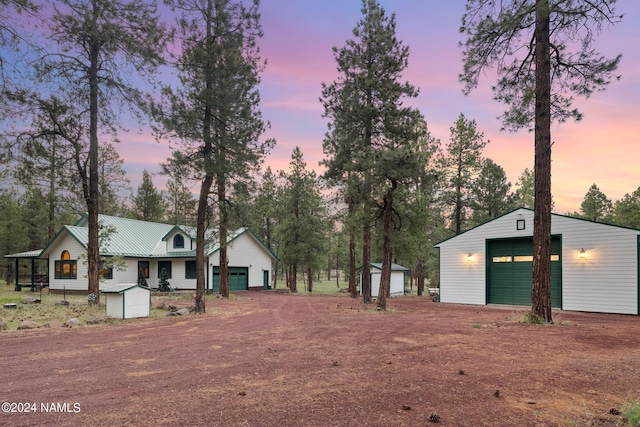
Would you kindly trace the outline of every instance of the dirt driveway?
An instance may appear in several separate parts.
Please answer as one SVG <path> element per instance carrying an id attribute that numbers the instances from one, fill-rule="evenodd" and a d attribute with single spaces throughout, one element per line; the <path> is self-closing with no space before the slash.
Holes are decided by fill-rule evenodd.
<path id="1" fill-rule="evenodd" d="M 29 413 L 0 413 L 0 425 L 72 426 L 423 426 L 427 425 L 460 426 L 621 426 L 621 417 L 609 414 L 611 408 L 620 408 L 625 401 L 640 399 L 640 316 L 629 316 L 559 312 L 553 327 L 518 323 L 523 312 L 512 309 L 441 304 L 417 297 L 390 300 L 388 313 L 376 312 L 375 307 L 341 296 L 302 296 L 265 292 L 248 292 L 235 299 L 209 302 L 207 315 L 132 321 L 125 324 L 0 332 L 0 401 L 17 403 L 12 407 Z"/>

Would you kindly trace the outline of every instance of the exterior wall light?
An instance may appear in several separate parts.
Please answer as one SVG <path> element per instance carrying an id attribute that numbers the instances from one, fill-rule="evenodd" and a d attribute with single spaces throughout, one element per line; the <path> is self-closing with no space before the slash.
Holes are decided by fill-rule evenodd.
<path id="1" fill-rule="evenodd" d="M 579 252 L 578 257 L 581 260 L 586 260 L 587 258 L 587 254 L 583 247 Z"/>
<path id="2" fill-rule="evenodd" d="M 472 253 L 468 253 L 466 256 L 466 262 L 471 263 L 473 260 L 473 255 Z"/>

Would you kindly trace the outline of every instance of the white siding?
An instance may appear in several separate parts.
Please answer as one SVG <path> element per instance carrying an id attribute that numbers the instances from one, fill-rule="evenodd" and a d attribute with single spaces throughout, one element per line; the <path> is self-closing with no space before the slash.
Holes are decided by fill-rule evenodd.
<path id="1" fill-rule="evenodd" d="M 245 232 L 230 243 L 227 250 L 229 262 L 229 267 L 243 267 L 248 268 L 248 284 L 249 288 L 263 288 L 263 277 L 264 271 L 271 272 L 271 257 L 259 243 L 247 232 Z M 212 275 L 212 266 L 219 266 L 219 251 L 210 256 L 209 275 Z M 211 286 L 211 277 L 208 285 Z"/>
<path id="2" fill-rule="evenodd" d="M 87 270 L 87 266 L 84 261 L 87 259 L 78 259 L 82 255 L 86 255 L 86 249 L 74 238 L 65 232 L 59 236 L 56 243 L 47 249 L 47 254 L 42 256 L 48 256 L 49 262 L 50 289 L 55 290 L 85 291 L 88 290 Z M 71 260 L 77 260 L 77 279 L 55 279 L 55 261 L 59 261 L 64 250 L 69 252 Z"/>
<path id="3" fill-rule="evenodd" d="M 107 315 L 116 318 L 131 318 L 148 317 L 150 313 L 150 291 L 144 289 L 139 287 L 134 287 L 121 293 L 109 293 L 103 294 L 105 302 Z"/>
<path id="4" fill-rule="evenodd" d="M 563 302 L 562 309 L 571 310 L 631 314 L 638 314 L 637 237 L 640 232 L 627 229 L 563 217 L 553 217 L 552 232 L 562 231 L 562 279 L 563 283 L 562 292 Z M 586 253 L 586 259 L 579 259 L 579 253 L 583 248 Z"/>
<path id="5" fill-rule="evenodd" d="M 124 298 L 124 318 L 131 318 L 148 317 L 150 313 L 150 291 L 144 289 L 139 287 L 135 287 L 123 292 Z"/>
<path id="6" fill-rule="evenodd" d="M 561 216 L 552 215 L 552 234 L 562 236 L 562 309 L 569 310 L 633 314 L 638 314 L 638 260 L 637 241 L 638 231 Z M 533 233 L 533 211 L 521 209 L 478 227 L 437 245 L 440 249 L 440 298 L 442 302 L 477 304 L 486 304 L 486 241 L 490 239 L 524 237 L 531 237 Z M 581 249 L 586 250 L 587 260 L 580 260 L 578 256 Z M 517 231 L 516 222 L 524 219 L 525 228 Z M 471 262 L 467 261 L 467 254 L 473 255 Z"/>
<path id="7" fill-rule="evenodd" d="M 404 295 L 404 273 L 401 271 L 392 271 L 391 275 L 390 290 L 390 294 L 392 297 Z M 371 268 L 371 295 L 375 297 L 379 295 L 379 291 L 381 278 L 381 271 L 376 269 Z M 362 275 L 360 275 L 360 283 L 362 283 Z M 361 285 L 360 286 L 360 292 L 362 292 Z"/>
<path id="8" fill-rule="evenodd" d="M 123 308 L 123 304 L 124 294 L 115 293 L 113 294 L 103 294 L 103 298 L 105 302 L 106 310 L 106 315 L 111 317 L 120 319 L 124 318 Z"/>
<path id="9" fill-rule="evenodd" d="M 150 288 L 158 288 L 159 280 L 158 261 L 171 261 L 171 278 L 168 279 L 170 287 L 180 290 L 196 290 L 196 279 L 185 279 L 186 271 L 186 261 L 194 261 L 194 259 L 184 258 L 173 258 L 169 259 L 154 259 L 150 260 L 150 277 L 146 280 Z M 206 279 L 206 271 L 205 273 L 205 281 Z"/>

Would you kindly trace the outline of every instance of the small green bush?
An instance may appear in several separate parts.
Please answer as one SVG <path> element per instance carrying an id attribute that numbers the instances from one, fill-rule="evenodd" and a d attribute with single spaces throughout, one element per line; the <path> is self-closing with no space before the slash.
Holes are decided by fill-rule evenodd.
<path id="1" fill-rule="evenodd" d="M 171 292 L 170 283 L 168 280 L 168 274 L 165 268 L 163 268 L 160 273 L 159 284 L 158 283 L 159 291 L 164 292 Z"/>
<path id="2" fill-rule="evenodd" d="M 524 321 L 525 323 L 534 324 L 544 324 L 545 322 L 543 318 L 530 311 L 524 315 Z"/>
<path id="3" fill-rule="evenodd" d="M 626 427 L 640 427 L 640 402 L 636 401 L 626 403 L 621 410 L 622 414 L 626 421 Z"/>

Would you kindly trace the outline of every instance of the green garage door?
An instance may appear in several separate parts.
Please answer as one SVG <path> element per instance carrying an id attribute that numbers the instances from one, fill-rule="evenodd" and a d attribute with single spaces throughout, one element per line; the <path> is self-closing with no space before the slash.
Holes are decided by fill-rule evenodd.
<path id="1" fill-rule="evenodd" d="M 239 291 L 243 291 L 248 290 L 248 268 L 244 267 L 228 267 L 229 289 L 230 292 Z M 220 268 L 217 266 L 213 266 L 213 292 L 219 292 L 220 272 Z"/>
<path id="2" fill-rule="evenodd" d="M 533 238 L 518 238 L 512 239 L 489 240 L 488 245 L 488 252 L 487 303 L 492 304 L 521 305 L 531 305 L 532 268 L 533 264 Z M 551 297 L 552 307 L 561 307 L 561 241 L 559 236 L 552 236 L 551 272 Z"/>

